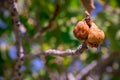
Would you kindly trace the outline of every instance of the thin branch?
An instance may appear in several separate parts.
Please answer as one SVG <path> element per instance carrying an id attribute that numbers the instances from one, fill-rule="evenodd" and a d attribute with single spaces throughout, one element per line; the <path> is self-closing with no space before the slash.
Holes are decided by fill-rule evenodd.
<path id="1" fill-rule="evenodd" d="M 40 10 L 38 5 L 37 4 L 36 8 L 34 21 L 34 29 L 37 31 L 39 29 L 39 25 L 38 27 L 39 23 L 39 16 Z"/>
<path id="2" fill-rule="evenodd" d="M 73 74 L 71 73 L 66 74 L 68 75 L 68 80 L 75 80 L 75 78 Z"/>
<path id="3" fill-rule="evenodd" d="M 85 80 L 87 76 L 91 73 L 93 73 L 97 74 L 98 72 L 98 74 L 104 72 L 107 66 L 113 62 L 119 55 L 119 53 L 117 52 L 113 52 L 115 53 L 111 53 L 110 55 L 103 55 L 101 60 L 97 62 L 98 61 L 92 61 L 92 63 L 87 66 L 83 69 L 82 70 L 76 77 L 76 80 Z M 95 78 L 95 80 L 96 80 L 96 79 Z"/>
<path id="4" fill-rule="evenodd" d="M 14 31 L 16 39 L 16 43 L 17 53 L 17 58 L 14 70 L 13 80 L 22 80 L 21 75 L 21 68 L 24 62 L 23 58 L 24 56 L 24 50 L 22 44 L 22 39 L 20 33 L 25 33 L 26 31 L 24 27 L 21 23 L 19 19 L 17 5 L 18 4 L 14 1 L 16 0 L 9 0 L 9 7 L 10 5 L 9 9 L 11 13 L 12 20 L 14 25 Z"/>
<path id="5" fill-rule="evenodd" d="M 35 40 L 36 39 L 39 37 L 45 32 L 51 28 L 52 28 L 53 23 L 54 25 L 54 20 L 55 20 L 58 14 L 60 7 L 60 5 L 58 4 L 56 4 L 56 7 L 54 11 L 53 16 L 49 22 L 48 26 L 47 26 L 44 28 L 43 28 L 36 33 L 33 39 Z"/>
<path id="6" fill-rule="evenodd" d="M 107 73 L 110 74 L 117 76 L 119 76 L 120 74 L 120 69 L 114 69 L 111 67 L 107 67 L 106 70 Z"/>
<path id="7" fill-rule="evenodd" d="M 81 0 L 81 1 L 83 5 L 90 14 L 95 7 L 94 4 L 94 0 Z"/>
<path id="8" fill-rule="evenodd" d="M 96 63 L 98 62 L 94 61 L 91 63 L 83 69 L 82 69 L 78 75 L 77 75 L 75 80 L 84 80 L 85 78 L 89 73 L 93 68 L 94 70 L 94 67 L 98 64 Z"/>
<path id="9" fill-rule="evenodd" d="M 35 58 L 36 56 L 45 55 L 56 55 L 60 56 L 73 55 L 81 54 L 83 51 L 87 49 L 87 46 L 85 42 L 82 43 L 82 44 L 78 46 L 76 50 L 69 50 L 71 49 L 63 51 L 51 49 L 49 50 L 44 51 L 46 52 L 41 52 L 37 54 L 31 54 L 27 55 L 24 57 L 25 59 L 28 58 Z"/>

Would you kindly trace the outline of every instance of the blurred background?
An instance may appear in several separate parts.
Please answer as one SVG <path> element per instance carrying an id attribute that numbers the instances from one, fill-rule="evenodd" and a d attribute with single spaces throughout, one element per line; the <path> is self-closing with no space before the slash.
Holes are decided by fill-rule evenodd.
<path id="1" fill-rule="evenodd" d="M 63 57 L 50 55 L 48 56 L 42 56 L 30 59 L 25 59 L 25 62 L 21 69 L 24 80 L 71 80 L 75 80 L 75 76 L 77 75 L 94 61 L 98 62 L 104 60 L 104 55 L 107 55 L 109 57 L 110 54 L 114 54 L 113 55 L 112 61 L 108 63 L 110 64 L 105 63 L 105 67 L 99 68 L 101 69 L 94 70 L 94 72 L 87 74 L 86 79 L 80 79 L 83 80 L 95 80 L 94 78 L 94 74 L 99 73 L 99 79 L 97 80 L 120 80 L 120 55 L 119 57 L 120 51 L 120 0 L 95 0 L 94 4 L 96 8 L 92 11 L 91 16 L 92 20 L 96 23 L 96 25 L 105 32 L 105 36 L 106 36 L 103 42 L 97 49 L 93 48 L 91 48 L 85 51 L 80 55 L 71 56 L 67 56 Z M 39 37 L 33 41 L 27 41 L 24 36 L 22 39 L 25 51 L 25 54 L 36 54 L 40 52 L 41 51 L 45 51 L 49 49 L 56 49 L 61 50 L 72 49 L 76 49 L 79 44 L 80 46 L 81 42 L 74 37 L 73 33 L 73 29 L 77 22 L 85 18 L 85 8 L 80 0 L 26 0 L 19 0 L 17 1 L 18 5 L 19 17 L 21 22 L 25 27 L 30 38 L 33 39 L 35 34 L 40 30 L 44 28 L 48 25 L 49 25 L 51 19 L 54 15 L 54 10 L 56 9 L 56 5 L 59 5 L 59 11 L 50 28 L 47 30 Z M 15 44 L 16 39 L 13 30 L 13 25 L 11 19 L 10 12 L 6 7 L 4 4 L 6 0 L 0 0 L 0 80 L 10 80 L 13 72 L 13 67 L 17 58 L 16 52 L 17 52 Z M 118 55 L 117 56 L 113 53 L 118 53 Z M 22 32 L 21 35 L 25 35 Z M 68 75 L 68 79 L 67 79 L 66 75 Z M 93 75 L 93 77 L 90 76 Z"/>

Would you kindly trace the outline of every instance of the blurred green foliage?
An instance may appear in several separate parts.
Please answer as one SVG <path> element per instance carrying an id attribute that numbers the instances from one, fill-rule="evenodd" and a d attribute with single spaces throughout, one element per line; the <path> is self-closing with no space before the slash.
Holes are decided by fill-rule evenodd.
<path id="1" fill-rule="evenodd" d="M 19 14 L 21 23 L 24 24 L 25 28 L 27 29 L 27 33 L 30 37 L 32 39 L 38 30 L 47 26 L 49 22 L 50 19 L 52 18 L 56 3 L 58 3 L 60 6 L 59 14 L 58 15 L 54 22 L 56 22 L 55 23 L 50 30 L 45 32 L 42 36 L 35 41 L 31 43 L 30 43 L 23 38 L 23 43 L 25 50 L 26 54 L 33 53 L 37 53 L 41 49 L 44 51 L 48 49 L 57 49 L 61 50 L 72 49 L 76 49 L 77 46 L 81 44 L 81 41 L 79 41 L 74 37 L 73 33 L 73 29 L 77 22 L 81 20 L 85 17 L 84 13 L 85 9 L 81 3 L 80 0 L 18 0 Z M 77 57 L 71 56 L 64 57 L 52 56 L 52 55 L 45 57 L 45 65 L 44 69 L 40 70 L 36 73 L 32 73 L 30 70 L 30 60 L 29 59 L 25 61 L 25 65 L 26 69 L 24 72 L 23 77 L 24 75 L 25 80 L 38 80 L 40 76 L 42 80 L 49 80 L 49 76 L 52 72 L 57 70 L 59 73 L 66 72 L 68 67 L 77 59 L 78 59 L 82 62 L 82 66 L 86 66 L 87 65 L 94 60 L 99 60 L 102 54 L 108 54 L 114 51 L 116 51 L 120 52 L 120 4 L 120 0 L 108 0 L 102 1 L 104 0 L 100 0 L 97 2 L 103 2 L 107 3 L 110 9 L 107 9 L 107 7 L 103 7 L 103 10 L 94 16 L 93 15 L 93 20 L 105 33 L 106 37 L 103 43 L 98 49 L 91 49 L 91 48 L 79 56 L 79 54 Z M 0 7 L 0 18 L 7 26 L 7 28 L 2 28 L 0 27 L 0 71 L 0 77 L 4 77 L 5 79 L 9 79 L 12 74 L 11 73 L 13 72 L 13 68 L 15 60 L 12 60 L 8 54 L 12 46 L 15 46 L 15 37 L 13 31 L 13 26 L 10 15 L 9 11 L 7 9 Z M 120 78 L 112 75 L 109 75 L 109 80 L 119 80 Z M 2 43 L 2 39 L 6 39 L 5 44 Z M 38 23 L 36 27 L 35 25 L 36 21 Z M 8 73 L 8 75 L 5 74 Z M 119 63 L 118 64 L 120 67 Z"/>

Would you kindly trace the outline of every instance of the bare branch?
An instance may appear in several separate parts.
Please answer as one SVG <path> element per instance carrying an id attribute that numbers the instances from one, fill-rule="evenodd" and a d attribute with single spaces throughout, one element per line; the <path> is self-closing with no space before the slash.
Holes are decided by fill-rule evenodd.
<path id="1" fill-rule="evenodd" d="M 76 77 L 76 80 L 85 80 L 86 78 L 89 74 L 90 73 L 96 74 L 99 73 L 97 74 L 104 72 L 107 66 L 113 62 L 119 55 L 119 53 L 118 52 L 114 52 L 109 55 L 107 54 L 108 55 L 103 55 L 100 61 L 96 62 L 98 61 L 92 61 L 92 63 L 87 66 L 83 69 L 82 70 Z M 98 79 L 93 79 L 96 80 Z"/>
<path id="2" fill-rule="evenodd" d="M 76 80 L 81 80 L 86 79 L 83 77 L 86 77 L 93 68 L 94 70 L 94 68 L 97 64 L 96 60 L 95 62 L 94 60 L 93 62 L 80 71 L 80 73 L 76 76 Z"/>
<path id="3" fill-rule="evenodd" d="M 114 69 L 111 67 L 107 67 L 106 70 L 107 73 L 110 74 L 117 76 L 119 76 L 120 74 L 120 69 Z"/>
<path id="4" fill-rule="evenodd" d="M 83 51 L 87 49 L 87 46 L 85 42 L 83 43 L 82 44 L 78 46 L 76 50 L 69 50 L 71 49 L 63 51 L 51 49 L 49 50 L 44 51 L 46 52 L 41 52 L 37 54 L 30 54 L 25 56 L 24 58 L 33 58 L 37 56 L 44 55 L 56 55 L 60 56 L 73 55 L 81 54 Z"/>
<path id="5" fill-rule="evenodd" d="M 54 11 L 53 16 L 49 22 L 48 26 L 47 26 L 44 28 L 43 28 L 36 33 L 33 39 L 35 40 L 36 39 L 39 37 L 45 32 L 51 28 L 54 23 L 54 21 L 56 18 L 58 14 L 60 7 L 60 5 L 58 4 L 56 4 L 56 7 Z"/>
<path id="6" fill-rule="evenodd" d="M 94 4 L 94 0 L 81 0 L 82 3 L 89 13 L 91 13 L 94 8 L 95 8 Z"/>
<path id="7" fill-rule="evenodd" d="M 39 16 L 40 10 L 38 5 L 37 5 L 35 13 L 34 24 L 34 28 L 37 32 L 39 29 L 39 25 L 38 27 L 39 23 Z"/>
<path id="8" fill-rule="evenodd" d="M 73 74 L 72 73 L 68 73 L 68 80 L 75 80 L 75 78 Z"/>
<path id="9" fill-rule="evenodd" d="M 16 39 L 16 43 L 17 53 L 17 58 L 14 70 L 16 71 L 14 71 L 13 80 L 22 80 L 21 75 L 21 68 L 24 62 L 23 58 L 24 56 L 24 50 L 22 44 L 22 39 L 20 33 L 25 33 L 26 31 L 26 29 L 24 27 L 21 23 L 19 19 L 17 5 L 18 4 L 14 1 L 16 0 L 9 0 L 9 7 L 10 5 L 9 9 L 11 13 L 12 20 L 14 25 L 14 31 Z"/>

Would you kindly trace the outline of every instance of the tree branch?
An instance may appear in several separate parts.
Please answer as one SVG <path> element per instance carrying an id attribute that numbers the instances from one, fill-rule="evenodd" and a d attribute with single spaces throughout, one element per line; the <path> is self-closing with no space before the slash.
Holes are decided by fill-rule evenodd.
<path id="1" fill-rule="evenodd" d="M 53 23 L 54 25 L 54 20 L 55 20 L 58 14 L 60 7 L 60 5 L 58 4 L 56 4 L 56 7 L 54 11 L 53 16 L 49 22 L 48 26 L 47 26 L 44 28 L 43 28 L 37 32 L 33 38 L 34 40 L 41 36 L 42 34 L 51 28 L 52 28 Z"/>
<path id="2" fill-rule="evenodd" d="M 26 30 L 22 24 L 21 23 L 19 19 L 17 5 L 18 4 L 14 1 L 16 0 L 9 0 L 9 9 L 11 13 L 12 20 L 14 25 L 14 33 L 16 38 L 16 42 L 17 54 L 17 58 L 15 66 L 14 71 L 13 79 L 11 80 L 22 80 L 21 75 L 21 68 L 24 62 L 23 58 L 24 56 L 24 51 L 22 43 L 22 39 L 20 33 L 25 33 L 26 31 Z"/>
<path id="3" fill-rule="evenodd" d="M 107 67 L 106 69 L 106 73 L 111 74 L 117 76 L 119 76 L 120 74 L 120 69 L 114 69 L 111 67 Z"/>
<path id="4" fill-rule="evenodd" d="M 98 64 L 96 63 L 98 62 L 94 61 L 91 63 L 83 69 L 82 69 L 78 75 L 77 75 L 75 80 L 85 80 L 85 78 L 89 73 L 93 68 L 94 70 L 94 67 Z"/>
<path id="5" fill-rule="evenodd" d="M 83 5 L 87 10 L 89 13 L 90 14 L 95 7 L 94 4 L 94 0 L 81 0 L 81 1 Z"/>
<path id="6" fill-rule="evenodd" d="M 98 61 L 91 61 L 93 62 L 80 71 L 80 73 L 76 76 L 76 80 L 85 80 L 86 78 L 89 74 L 89 73 L 96 74 L 98 74 L 104 72 L 106 68 L 110 63 L 111 65 L 111 61 L 112 63 L 119 55 L 119 53 L 118 52 L 114 52 L 109 55 L 107 54 L 108 55 L 103 55 L 100 61 L 96 62 Z M 98 79 L 93 79 L 96 80 Z M 95 76 L 96 75 L 94 75 L 94 76 Z"/>
<path id="7" fill-rule="evenodd" d="M 87 49 L 87 46 L 85 42 L 82 43 L 82 44 L 78 46 L 76 50 L 69 50 L 71 49 L 63 51 L 51 49 L 49 50 L 44 51 L 46 52 L 41 52 L 37 54 L 31 54 L 27 55 L 24 57 L 25 59 L 28 58 L 35 58 L 36 56 L 45 55 L 56 55 L 60 56 L 73 55 L 81 54 L 83 51 Z"/>

